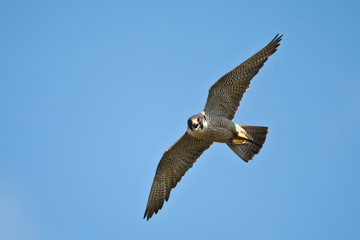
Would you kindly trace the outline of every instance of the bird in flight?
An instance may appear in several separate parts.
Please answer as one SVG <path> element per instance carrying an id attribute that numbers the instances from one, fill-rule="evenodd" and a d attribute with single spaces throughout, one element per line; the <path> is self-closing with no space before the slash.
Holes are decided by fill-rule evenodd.
<path id="1" fill-rule="evenodd" d="M 258 73 L 260 69 L 271 55 L 276 52 L 282 38 L 282 35 L 277 34 L 274 39 L 254 55 L 225 75 L 212 85 L 210 89 L 205 107 L 203 111 L 189 118 L 187 124 L 187 130 L 183 136 L 169 148 L 165 151 L 158 165 L 152 185 L 144 216 L 148 220 L 162 208 L 164 200 L 168 201 L 171 191 L 200 156 L 205 151 L 215 142 L 226 143 L 234 153 L 246 162 L 252 159 L 260 150 L 265 142 L 268 131 L 268 127 L 241 125 L 237 124 L 232 121 L 239 106 L 242 98 L 249 86 L 252 78 Z"/>

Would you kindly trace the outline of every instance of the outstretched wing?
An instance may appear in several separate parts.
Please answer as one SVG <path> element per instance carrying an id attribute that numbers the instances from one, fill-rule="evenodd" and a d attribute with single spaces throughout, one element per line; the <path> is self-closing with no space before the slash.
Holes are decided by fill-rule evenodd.
<path id="1" fill-rule="evenodd" d="M 213 142 L 211 142 L 195 138 L 187 133 L 185 133 L 177 142 L 165 151 L 158 165 L 151 189 L 144 216 L 144 218 L 147 217 L 147 221 L 153 214 L 159 212 L 157 211 L 163 207 L 164 200 L 168 201 L 171 189 L 174 188 L 184 175 L 193 165 L 203 152 L 211 146 Z"/>
<path id="2" fill-rule="evenodd" d="M 208 98 L 205 107 L 203 111 L 226 117 L 231 120 L 233 119 L 238 108 L 241 100 L 245 92 L 248 88 L 251 80 L 258 72 L 267 60 L 277 49 L 283 36 L 278 34 L 270 43 L 254 55 L 219 79 L 209 90 Z"/>

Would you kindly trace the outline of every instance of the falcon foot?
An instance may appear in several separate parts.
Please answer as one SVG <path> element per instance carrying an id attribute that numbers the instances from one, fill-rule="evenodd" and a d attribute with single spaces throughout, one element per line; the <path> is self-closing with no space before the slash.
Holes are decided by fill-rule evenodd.
<path id="1" fill-rule="evenodd" d="M 237 136 L 237 138 L 231 139 L 228 140 L 228 143 L 235 144 L 245 144 L 247 139 L 248 139 L 244 133 L 238 133 Z"/>
<path id="2" fill-rule="evenodd" d="M 238 145 L 242 144 L 245 144 L 246 142 L 246 140 L 244 139 L 231 139 L 230 138 L 229 143 L 234 144 L 240 144 Z"/>

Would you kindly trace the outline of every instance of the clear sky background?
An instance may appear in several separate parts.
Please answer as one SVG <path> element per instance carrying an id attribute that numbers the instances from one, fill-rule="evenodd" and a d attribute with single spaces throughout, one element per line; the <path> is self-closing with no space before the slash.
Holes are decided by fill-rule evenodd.
<path id="1" fill-rule="evenodd" d="M 0 240 L 151 239 L 360 239 L 360 192 L 360 156 L 359 152 L 360 96 L 359 60 L 360 56 L 359 1 L 94 1 L 0 1 Z M 216 80 L 266 45 L 277 33 L 284 34 L 282 44 L 254 79 L 242 102 L 235 119 L 236 123 L 269 126 L 269 135 L 261 153 L 247 165 L 225 145 L 215 144 L 199 159 L 174 190 L 162 210 L 148 222 L 142 218 L 157 165 L 164 151 L 185 132 L 187 119 L 203 109 L 209 88 Z"/>

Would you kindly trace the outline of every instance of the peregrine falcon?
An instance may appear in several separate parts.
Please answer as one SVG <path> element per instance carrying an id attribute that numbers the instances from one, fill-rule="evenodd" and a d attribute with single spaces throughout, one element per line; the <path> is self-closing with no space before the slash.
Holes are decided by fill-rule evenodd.
<path id="1" fill-rule="evenodd" d="M 170 195 L 170 191 L 174 188 L 184 175 L 193 165 L 203 152 L 209 148 L 214 142 L 225 143 L 229 146 L 231 150 L 246 162 L 252 159 L 260 150 L 265 142 L 268 131 L 268 127 L 241 125 L 237 124 L 232 121 L 239 106 L 242 98 L 245 92 L 249 87 L 251 79 L 258 73 L 260 69 L 271 55 L 276 52 L 277 48 L 280 44 L 282 37 L 277 34 L 274 39 L 261 50 L 231 71 L 226 74 L 211 86 L 205 107 L 203 111 L 189 118 L 187 124 L 187 131 L 178 141 L 165 151 L 157 167 L 146 208 L 144 216 L 148 220 L 162 208 L 164 200 L 168 201 Z"/>

